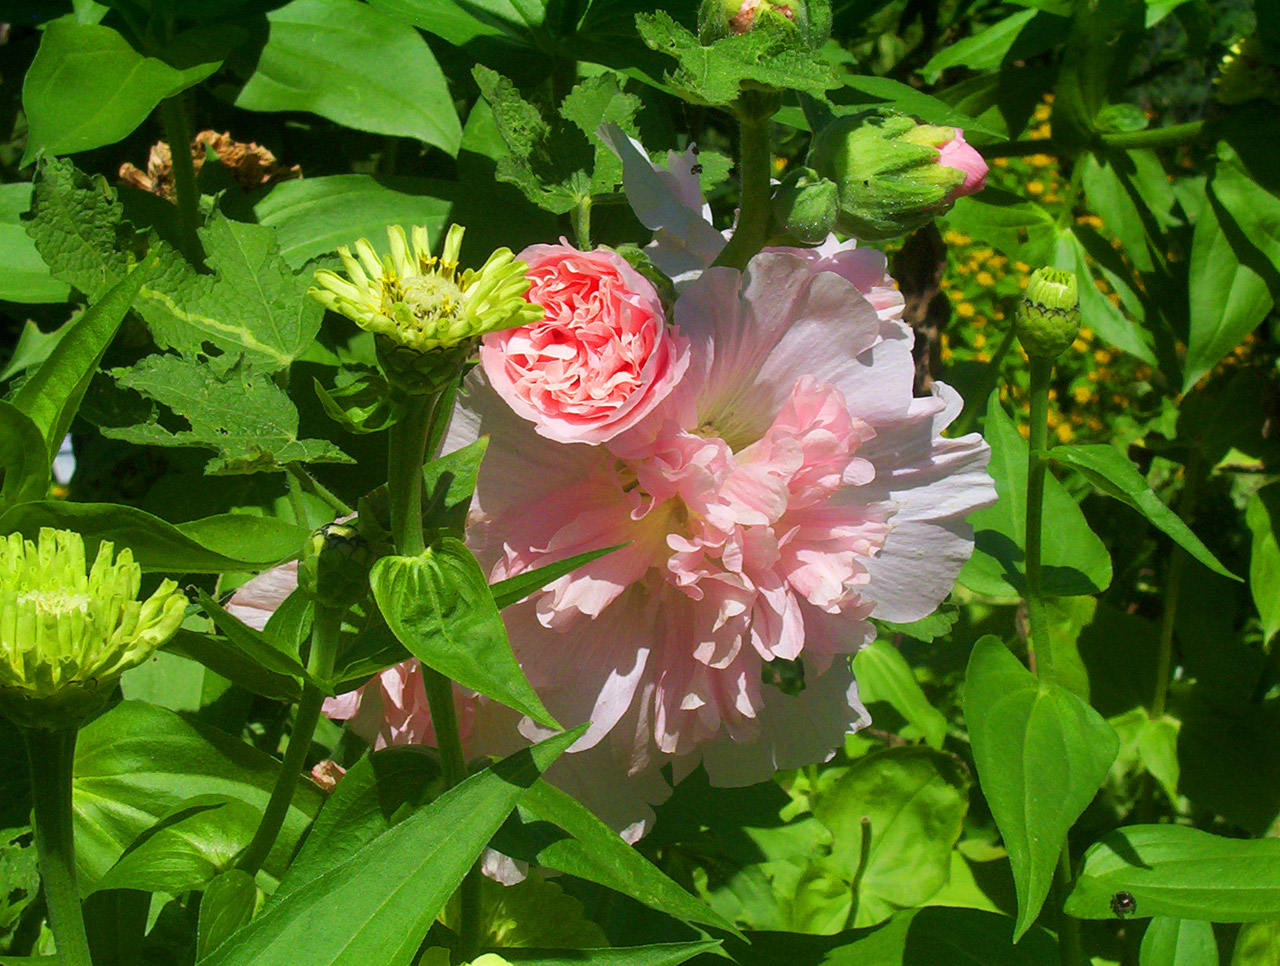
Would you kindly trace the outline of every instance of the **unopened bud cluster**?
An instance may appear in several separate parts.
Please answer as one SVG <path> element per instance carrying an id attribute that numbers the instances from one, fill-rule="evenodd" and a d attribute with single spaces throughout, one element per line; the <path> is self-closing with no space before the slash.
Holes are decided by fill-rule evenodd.
<path id="1" fill-rule="evenodd" d="M 705 45 L 727 37 L 755 31 L 769 31 L 791 46 L 811 51 L 821 47 L 830 37 L 832 17 L 830 0 L 704 0 L 699 10 L 699 39 Z"/>

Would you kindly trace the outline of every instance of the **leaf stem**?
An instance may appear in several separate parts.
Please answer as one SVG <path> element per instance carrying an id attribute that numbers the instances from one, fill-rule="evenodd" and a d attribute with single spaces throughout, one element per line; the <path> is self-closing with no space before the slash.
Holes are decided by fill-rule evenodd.
<path id="1" fill-rule="evenodd" d="M 388 469 L 388 491 L 390 506 L 392 537 L 397 553 L 406 556 L 418 556 L 426 549 L 422 519 L 422 471 L 432 427 L 432 416 L 438 396 L 432 394 L 409 397 L 403 417 L 390 429 Z"/>
<path id="2" fill-rule="evenodd" d="M 1053 371 L 1052 359 L 1032 357 L 1030 361 L 1030 401 L 1026 515 L 1026 597 L 1029 621 L 1028 648 L 1036 674 L 1045 681 L 1055 682 L 1055 671 L 1043 591 L 1041 561 L 1042 549 L 1043 501 L 1047 469 L 1049 389 Z M 1083 963 L 1079 922 L 1065 912 L 1063 906 L 1071 880 L 1071 863 L 1069 842 L 1064 836 L 1055 873 L 1055 887 L 1057 897 L 1059 953 L 1061 966 L 1079 966 Z"/>
<path id="3" fill-rule="evenodd" d="M 284 823 L 308 754 L 326 694 L 308 679 L 304 684 L 295 719 L 279 774 L 261 821 L 252 840 L 238 861 L 238 868 L 255 875 L 269 855 Z M 344 610 L 317 604 L 307 668 L 312 678 L 325 682 L 332 676 L 340 628 Z"/>
<path id="4" fill-rule="evenodd" d="M 740 209 L 733 236 L 717 259 L 715 264 L 743 270 L 747 264 L 764 246 L 768 237 L 771 214 L 771 193 L 772 153 L 770 139 L 770 95 L 747 91 L 742 95 L 737 112 L 740 133 L 739 150 Z"/>
<path id="5" fill-rule="evenodd" d="M 861 828 L 861 837 L 859 847 L 859 860 L 850 886 L 851 898 L 851 904 L 845 923 L 846 931 L 855 927 L 859 906 L 859 897 L 861 885 L 869 861 L 872 838 L 872 828 L 870 816 L 863 815 L 860 820 Z"/>
<path id="6" fill-rule="evenodd" d="M 182 93 L 162 100 L 160 107 L 160 113 L 166 139 L 169 143 L 176 198 L 179 211 L 179 222 L 184 253 L 189 260 L 195 263 L 203 262 L 203 251 L 197 232 L 199 220 L 198 197 L 193 160 L 191 154 L 192 136 Z"/>
<path id="7" fill-rule="evenodd" d="M 1170 147 L 1199 140 L 1205 133 L 1206 121 L 1197 121 L 1133 132 L 1104 133 L 1098 136 L 1102 146 L 1119 150 Z M 1050 139 L 1023 139 L 981 146 L 979 150 L 984 158 L 1020 157 L 1038 154 L 1057 156 L 1067 154 Z"/>
<path id="8" fill-rule="evenodd" d="M 589 250 L 591 246 L 591 211 L 594 200 L 588 195 L 582 199 L 574 210 L 573 224 L 577 246 L 580 250 L 585 251 Z"/>
<path id="9" fill-rule="evenodd" d="M 77 882 L 74 841 L 74 816 L 72 804 L 74 753 L 77 735 L 76 728 L 56 730 L 24 729 L 33 799 L 37 852 L 46 904 L 59 958 L 63 966 L 92 966 Z"/>

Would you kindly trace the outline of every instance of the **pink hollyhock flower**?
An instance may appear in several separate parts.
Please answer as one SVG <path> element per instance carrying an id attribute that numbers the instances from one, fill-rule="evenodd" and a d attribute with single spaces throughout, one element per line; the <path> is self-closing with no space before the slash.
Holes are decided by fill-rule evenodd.
<path id="1" fill-rule="evenodd" d="M 661 407 L 606 449 L 561 446 L 537 437 L 476 375 L 449 434 L 449 448 L 488 432 L 492 440 L 480 477 L 472 541 L 481 559 L 492 559 L 495 581 L 582 551 L 618 544 L 624 547 L 579 569 L 503 613 L 517 657 L 550 710 L 563 722 L 590 721 L 590 728 L 565 758 L 611 764 L 646 786 L 664 763 L 673 763 L 678 777 L 701 760 L 719 785 L 743 783 L 828 757 L 847 732 L 867 721 L 845 659 L 872 635 L 868 616 L 909 622 L 935 610 L 973 549 L 966 516 L 996 498 L 985 468 L 990 451 L 978 435 L 946 440 L 939 433 L 960 410 L 957 394 L 941 385 L 930 398 L 912 398 L 911 331 L 876 307 L 841 273 L 814 267 L 832 255 L 770 252 L 754 258 L 746 273 L 712 267 L 687 286 L 674 308 L 675 322 L 692 343 L 689 372 Z M 794 696 L 762 683 L 765 661 L 801 660 L 807 686 Z M 526 719 L 520 729 L 532 740 L 542 732 Z"/>
<path id="2" fill-rule="evenodd" d="M 962 130 L 956 127 L 954 139 L 942 145 L 940 149 L 939 164 L 961 172 L 965 179 L 948 194 L 945 204 L 949 204 L 961 197 L 973 194 L 985 187 L 986 179 L 989 168 L 979 152 L 966 142 Z"/>
<path id="3" fill-rule="evenodd" d="M 485 335 L 479 356 L 490 383 L 514 411 L 532 423 L 539 434 L 558 442 L 604 443 L 636 424 L 664 400 L 688 366 L 687 342 L 667 327 L 661 301 L 653 285 L 617 254 L 604 248 L 582 253 L 563 242 L 559 245 L 534 245 L 517 256 L 527 263 L 531 285 L 526 297 L 546 310 L 542 321 Z"/>

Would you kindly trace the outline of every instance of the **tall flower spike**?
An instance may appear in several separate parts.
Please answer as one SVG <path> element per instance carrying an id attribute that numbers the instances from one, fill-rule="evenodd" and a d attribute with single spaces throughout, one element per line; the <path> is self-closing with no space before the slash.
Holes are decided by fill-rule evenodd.
<path id="1" fill-rule="evenodd" d="M 419 357 L 446 352 L 452 363 L 455 348 L 468 353 L 473 342 L 487 332 L 529 324 L 542 318 L 542 309 L 523 298 L 530 284 L 525 275 L 526 266 L 505 247 L 494 251 L 479 270 L 458 270 L 464 227 L 451 225 L 439 256 L 432 255 L 428 231 L 420 225 L 412 228 L 412 246 L 402 227 L 394 224 L 387 229 L 390 252 L 380 258 L 367 238 L 355 242 L 355 255 L 346 245 L 337 249 L 348 277 L 329 270 L 319 270 L 309 293 L 327 308 L 345 316 L 379 337 L 379 356 L 388 372 L 388 377 L 410 391 L 433 389 L 437 369 L 453 369 Z"/>
<path id="2" fill-rule="evenodd" d="M 182 622 L 188 600 L 173 580 L 166 580 L 144 601 L 137 600 L 142 570 L 126 547 L 116 556 L 111 542 L 101 542 L 93 565 L 87 568 L 83 538 L 75 532 L 42 528 L 36 543 L 14 533 L 0 541 L 0 711 L 20 726 L 51 729 L 73 726 L 104 703 L 122 672 L 142 663 L 173 636 Z"/>

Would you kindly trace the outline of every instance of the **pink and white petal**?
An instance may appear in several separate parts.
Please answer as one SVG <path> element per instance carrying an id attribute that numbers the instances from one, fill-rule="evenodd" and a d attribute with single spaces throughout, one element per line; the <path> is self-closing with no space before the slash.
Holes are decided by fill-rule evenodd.
<path id="1" fill-rule="evenodd" d="M 693 162 L 688 158 L 674 158 L 669 170 L 653 164 L 641 144 L 613 124 L 603 124 L 597 132 L 601 139 L 622 160 L 624 188 L 632 208 L 640 222 L 656 233 L 655 243 L 647 249 L 656 267 L 678 282 L 686 280 L 712 264 L 726 243 L 724 236 L 711 225 L 709 209 L 702 200 L 697 175 L 692 172 Z"/>
<path id="2" fill-rule="evenodd" d="M 755 741 L 742 745 L 722 735 L 701 747 L 701 758 L 712 784 L 723 787 L 737 787 L 769 780 L 777 770 L 798 768 L 830 759 L 842 744 L 844 736 L 869 724 L 870 719 L 858 696 L 857 687 L 847 661 L 837 659 L 824 674 L 806 680 L 806 687 L 794 697 L 770 686 L 763 688 L 763 707 L 757 718 L 759 731 Z"/>
<path id="3" fill-rule="evenodd" d="M 233 594 L 225 607 L 227 611 L 247 625 L 262 631 L 273 613 L 297 587 L 297 561 L 291 561 L 262 573 L 241 585 Z"/>

